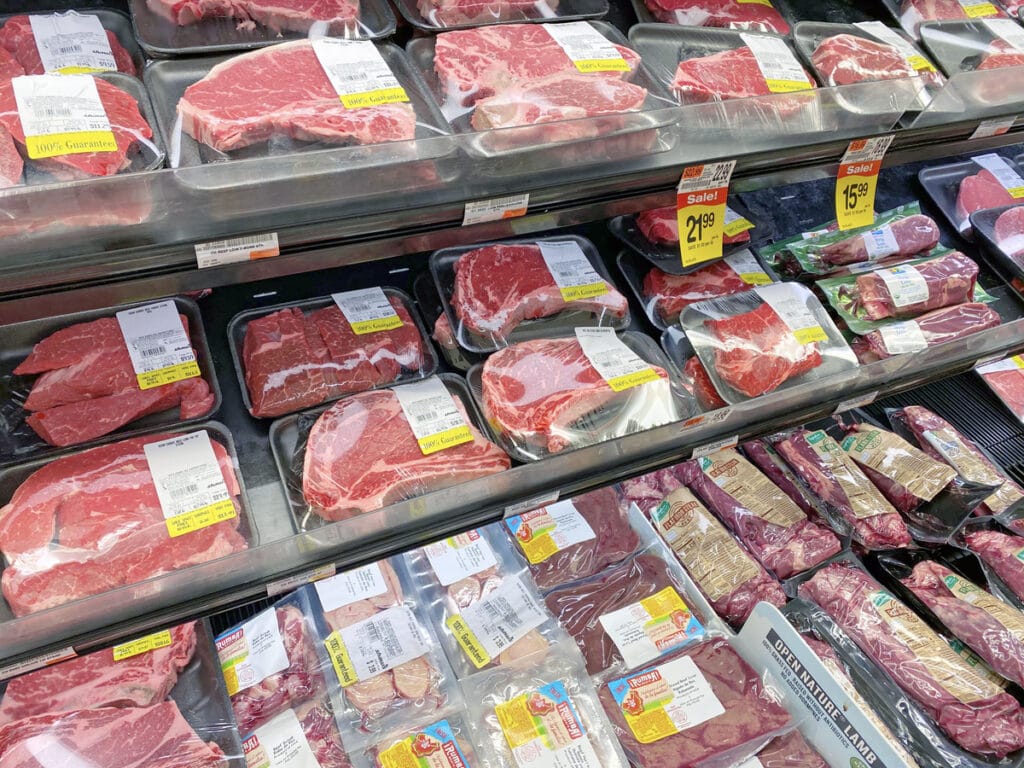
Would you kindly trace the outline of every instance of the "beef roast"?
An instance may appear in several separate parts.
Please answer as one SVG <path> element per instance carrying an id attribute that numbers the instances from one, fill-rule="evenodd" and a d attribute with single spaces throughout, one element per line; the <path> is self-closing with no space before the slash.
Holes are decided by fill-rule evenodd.
<path id="1" fill-rule="evenodd" d="M 988 677 L 979 673 L 913 612 L 886 591 L 867 573 L 852 565 L 830 564 L 799 588 L 800 595 L 816 602 L 876 664 L 897 683 L 904 692 L 918 703 L 957 744 L 970 751 L 999 758 L 1024 747 L 1024 711 L 1016 700 Z"/>
<path id="2" fill-rule="evenodd" d="M 983 303 L 966 303 L 931 311 L 913 320 L 903 321 L 916 325 L 926 345 L 931 346 L 952 341 L 1001 324 L 1000 314 Z M 873 330 L 863 337 L 871 352 L 879 358 L 885 358 L 895 354 L 900 354 L 907 351 L 901 348 L 889 349 L 883 330 Z"/>
<path id="3" fill-rule="evenodd" d="M 343 106 L 309 40 L 301 40 L 268 47 L 233 57 L 216 65 L 201 79 L 186 89 L 177 107 L 183 131 L 197 141 L 224 152 L 266 142 L 275 137 L 287 137 L 300 141 L 366 145 L 394 141 L 405 141 L 415 139 L 416 115 L 410 103 L 392 103 L 352 109 Z M 237 99 L 229 100 L 226 94 L 238 93 Z"/>
<path id="4" fill-rule="evenodd" d="M 326 520 L 342 520 L 412 497 L 505 470 L 510 466 L 509 458 L 470 424 L 473 441 L 424 455 L 395 394 L 390 389 L 355 394 L 340 401 L 322 413 L 311 429 L 305 449 L 302 485 L 304 499 L 315 512 Z M 455 403 L 469 425 L 462 402 L 456 398 Z"/>
<path id="5" fill-rule="evenodd" d="M 840 266 L 871 261 L 884 258 L 909 257 L 928 252 L 939 243 L 940 231 L 934 220 L 922 214 L 915 214 L 895 221 L 884 226 L 890 229 L 897 249 L 889 253 L 872 252 L 869 248 L 866 239 L 870 234 L 856 234 L 844 239 L 826 245 L 818 249 L 818 255 L 824 264 L 832 266 Z"/>
<path id="6" fill-rule="evenodd" d="M 645 302 L 653 302 L 655 311 L 665 325 L 675 324 L 683 310 L 691 304 L 748 290 L 752 287 L 723 259 L 684 275 L 672 275 L 654 266 L 643 279 L 642 294 Z"/>
<path id="7" fill-rule="evenodd" d="M 14 678 L 7 685 L 0 703 L 0 725 L 33 716 L 72 710 L 112 707 L 148 707 L 163 701 L 177 682 L 179 673 L 189 664 L 196 647 L 195 622 L 190 622 L 170 629 L 171 645 L 115 661 L 111 649 L 97 651 Z"/>
<path id="8" fill-rule="evenodd" d="M 829 86 L 840 86 L 861 82 L 916 77 L 916 71 L 893 46 L 857 35 L 839 34 L 824 39 L 818 44 L 811 57 L 812 64 Z"/>
<path id="9" fill-rule="evenodd" d="M 780 13 L 767 2 L 752 3 L 741 0 L 646 0 L 647 8 L 659 21 L 690 26 L 722 27 L 727 28 L 776 33 L 782 35 L 788 34 L 790 27 Z"/>
<path id="10" fill-rule="evenodd" d="M 332 34 L 340 34 L 345 31 L 352 30 L 358 20 L 359 8 L 358 0 L 146 0 L 149 9 L 177 25 L 183 26 L 209 19 L 228 17 L 237 20 L 239 31 L 244 32 L 252 29 L 254 21 L 276 32 L 284 30 L 306 32 L 316 23 L 327 23 Z"/>
<path id="11" fill-rule="evenodd" d="M 892 317 L 899 318 L 912 317 L 931 310 L 972 301 L 979 269 L 976 262 L 962 253 L 957 251 L 918 264 L 880 270 L 860 275 L 856 278 L 856 291 L 860 304 L 864 307 L 868 321 L 880 320 Z M 913 285 L 907 286 L 908 278 L 915 283 L 924 281 L 925 295 L 920 296 Z"/>
<path id="12" fill-rule="evenodd" d="M 803 511 L 777 486 L 735 450 L 727 449 L 682 465 L 676 470 L 685 481 L 772 573 L 782 580 L 809 569 L 835 554 L 841 549 L 841 543 L 831 531 L 811 522 Z"/>
<path id="13" fill-rule="evenodd" d="M 965 540 L 970 550 L 979 556 L 986 565 L 993 570 L 1006 585 L 1016 594 L 1019 599 L 1024 600 L 1024 538 L 1007 534 L 994 530 L 971 530 L 965 534 Z"/>
<path id="14" fill-rule="evenodd" d="M 1020 263 L 1024 254 L 1024 206 L 1019 206 L 1009 209 L 1000 214 L 995 221 L 993 229 L 993 236 L 1000 249 L 1009 257 Z"/>
<path id="15" fill-rule="evenodd" d="M 500 342 L 504 341 L 518 325 L 526 320 L 550 316 L 565 311 L 591 312 L 606 322 L 626 316 L 629 307 L 626 298 L 608 282 L 602 280 L 606 293 L 595 297 L 567 302 L 546 263 L 539 246 L 531 244 L 498 244 L 484 246 L 461 254 L 454 266 L 456 275 L 451 305 L 463 328 L 470 333 Z"/>

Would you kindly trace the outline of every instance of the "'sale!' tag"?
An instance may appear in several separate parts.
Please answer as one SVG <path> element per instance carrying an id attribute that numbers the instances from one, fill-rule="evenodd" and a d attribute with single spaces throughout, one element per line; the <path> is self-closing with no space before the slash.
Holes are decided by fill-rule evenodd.
<path id="1" fill-rule="evenodd" d="M 685 167 L 677 191 L 677 215 L 682 265 L 688 267 L 722 257 L 726 207 L 729 183 L 736 161 L 726 161 Z"/>
<path id="2" fill-rule="evenodd" d="M 852 141 L 841 159 L 838 173 L 835 197 L 836 217 L 839 229 L 845 230 L 872 225 L 874 221 L 874 204 L 878 175 L 884 155 L 892 142 L 894 136 L 890 135 Z"/>

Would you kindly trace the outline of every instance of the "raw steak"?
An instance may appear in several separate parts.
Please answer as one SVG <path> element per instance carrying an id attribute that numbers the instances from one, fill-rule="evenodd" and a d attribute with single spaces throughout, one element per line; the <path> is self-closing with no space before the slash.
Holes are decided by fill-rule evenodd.
<path id="1" fill-rule="evenodd" d="M 776 734 L 790 722 L 790 716 L 766 689 L 760 675 L 745 662 L 725 640 L 718 639 L 705 642 L 675 657 L 690 657 L 725 712 L 673 735 L 648 743 L 638 741 L 624 718 L 623 709 L 612 696 L 611 687 L 616 686 L 633 689 L 624 703 L 644 705 L 642 680 L 630 685 L 618 680 L 600 687 L 599 694 L 606 711 L 631 762 L 643 768 L 691 768 L 722 754 Z M 631 674 L 630 680 L 635 681 L 640 676 L 664 668 L 670 661 L 658 666 Z M 664 681 L 651 694 L 663 695 Z M 650 682 L 658 683 L 660 675 Z"/>
<path id="2" fill-rule="evenodd" d="M 690 58 L 680 62 L 670 86 L 683 104 L 699 103 L 773 95 L 750 47 L 743 46 L 738 48 L 700 57 Z M 782 116 L 800 109 L 804 103 L 800 98 L 792 96 L 784 102 L 780 101 L 765 102 L 761 105 L 764 112 Z M 814 81 L 805 73 L 809 87 L 814 88 Z"/>
<path id="3" fill-rule="evenodd" d="M 759 601 L 766 601 L 780 608 L 787 600 L 781 587 L 767 572 L 678 479 L 671 469 L 660 471 L 622 483 L 624 495 L 655 521 L 660 533 L 716 612 L 734 627 L 741 626 Z"/>
<path id="4" fill-rule="evenodd" d="M 178 25 L 183 26 L 212 18 L 229 17 L 238 20 L 238 29 L 242 32 L 252 30 L 254 22 L 267 27 L 276 32 L 285 31 L 307 32 L 315 22 L 325 22 L 330 25 L 330 32 L 337 34 L 353 28 L 359 20 L 359 0 L 146 0 L 149 9 Z"/>
<path id="5" fill-rule="evenodd" d="M 350 768 L 351 764 L 343 745 L 334 715 L 327 700 L 322 699 L 305 702 L 295 707 L 294 711 L 301 725 L 303 732 L 320 768 Z"/>
<path id="6" fill-rule="evenodd" d="M 636 224 L 643 234 L 650 242 L 660 245 L 679 245 L 677 209 L 674 205 L 662 208 L 644 211 L 636 215 Z M 735 235 L 723 234 L 723 245 L 747 242 L 751 239 L 750 230 L 745 230 Z"/>
<path id="7" fill-rule="evenodd" d="M 944 461 L 954 468 L 965 480 L 983 485 L 999 486 L 986 500 L 973 511 L 977 515 L 999 515 L 1024 501 L 1024 489 L 1011 480 L 990 460 L 982 453 L 974 442 L 954 428 L 951 424 L 934 413 L 920 406 L 909 406 L 889 414 L 890 423 L 904 425 L 915 437 L 922 450 L 934 458 Z"/>
<path id="8" fill-rule="evenodd" d="M 1024 746 L 1024 712 L 1016 699 L 986 677 L 977 672 L 922 620 L 886 591 L 867 573 L 851 565 L 831 564 L 799 587 L 799 595 L 815 601 L 877 665 L 895 681 L 905 693 L 916 701 L 957 744 L 970 751 L 999 758 Z"/>
<path id="9" fill-rule="evenodd" d="M 589 416 L 597 417 L 602 410 L 614 404 L 644 399 L 648 418 L 632 420 L 630 424 L 616 424 L 613 429 L 632 431 L 652 428 L 676 419 L 675 410 L 666 370 L 651 365 L 660 379 L 616 393 L 585 356 L 577 338 L 525 340 L 496 352 L 485 361 L 482 372 L 482 405 L 485 415 L 495 428 L 524 449 L 554 453 L 573 447 L 573 435 L 582 429 L 573 424 Z"/>
<path id="10" fill-rule="evenodd" d="M 316 650 L 313 645 L 314 636 L 298 606 L 287 604 L 270 610 L 275 610 L 278 627 L 289 663 L 286 668 L 273 674 L 254 685 L 238 692 L 231 697 L 231 704 L 240 733 L 248 734 L 288 708 L 292 708 L 300 702 L 315 698 L 324 692 L 324 680 Z M 218 647 L 228 636 L 222 635 Z"/>
<path id="11" fill-rule="evenodd" d="M 181 420 L 195 419 L 209 412 L 214 407 L 215 395 L 202 377 L 188 379 L 144 390 L 140 389 L 125 340 L 116 317 L 107 317 L 90 322 L 74 324 L 49 335 L 35 345 L 30 355 L 14 369 L 16 375 L 40 375 L 33 385 L 23 407 L 32 414 L 26 419 L 29 426 L 50 445 L 65 446 L 85 442 L 109 433 L 143 416 L 179 407 Z M 187 318 L 182 314 L 182 324 L 187 335 L 189 327 Z"/>
<path id="12" fill-rule="evenodd" d="M 0 725 L 32 716 L 71 710 L 111 707 L 148 707 L 163 701 L 177 682 L 179 673 L 190 663 L 196 646 L 195 622 L 190 622 L 171 629 L 171 645 L 115 662 L 110 649 L 90 653 L 13 679 L 7 685 L 0 703 Z"/>
<path id="13" fill-rule="evenodd" d="M 829 768 L 829 764 L 807 743 L 799 731 L 795 730 L 786 735 L 775 738 L 758 754 L 757 759 L 760 763 L 762 768 Z M 752 764 L 749 768 L 753 768 L 757 764 Z"/>
<path id="14" fill-rule="evenodd" d="M 956 214 L 961 230 L 970 226 L 968 219 L 970 214 L 980 210 L 1014 204 L 1016 201 L 993 173 L 987 169 L 983 169 L 977 174 L 965 177 L 960 183 L 956 201 Z"/>
<path id="15" fill-rule="evenodd" d="M 5 48 L 0 47 L 0 79 L 5 80 L 26 74 L 24 69 L 12 53 L 8 52 Z M 0 28 L 0 35 L 2 35 L 2 28 Z"/>
<path id="16" fill-rule="evenodd" d="M 721 260 L 684 275 L 672 275 L 654 266 L 643 279 L 642 291 L 645 301 L 649 302 L 653 301 L 656 313 L 666 325 L 672 325 L 677 322 L 682 311 L 691 304 L 706 300 L 750 290 L 751 285 L 745 282 L 726 261 Z"/>
<path id="17" fill-rule="evenodd" d="M 1024 685 L 1024 614 L 1012 606 L 994 597 L 986 591 L 937 562 L 926 560 L 916 564 L 910 577 L 901 580 L 943 623 L 946 627 L 984 660 L 996 673 L 1019 685 Z"/>
<path id="18" fill-rule="evenodd" d="M 820 365 L 822 358 L 816 342 L 805 344 L 798 342 L 792 330 L 766 301 L 754 310 L 721 319 L 706 319 L 703 326 L 715 340 L 714 355 L 715 370 L 725 383 L 748 397 L 756 397 L 774 390 L 787 380 L 804 374 Z"/>
<path id="19" fill-rule="evenodd" d="M 589 312 L 604 320 L 626 317 L 628 310 L 627 299 L 607 281 L 602 281 L 607 293 L 591 298 L 566 302 L 543 258 L 540 247 L 533 245 L 498 245 L 485 246 L 462 254 L 454 265 L 455 281 L 451 305 L 464 330 L 502 343 L 519 324 L 526 320 L 550 316 L 565 311 Z"/>
<path id="20" fill-rule="evenodd" d="M 868 249 L 864 234 L 858 234 L 822 247 L 817 253 L 826 265 L 839 266 L 866 262 L 882 258 L 909 257 L 928 252 L 938 244 L 940 235 L 939 227 L 930 217 L 920 214 L 916 214 L 897 220 L 889 225 L 898 248 L 895 252 L 877 256 L 872 256 Z"/>
<path id="21" fill-rule="evenodd" d="M 841 34 L 824 39 L 813 52 L 811 62 L 817 72 L 832 87 L 862 82 L 913 77 L 918 73 L 893 46 L 851 34 Z"/>
<path id="22" fill-rule="evenodd" d="M 177 107 L 184 132 L 196 140 L 224 153 L 268 141 L 275 137 L 288 137 L 299 141 L 362 145 L 415 139 L 416 113 L 408 102 L 352 109 L 343 106 L 308 39 L 267 47 L 231 58 L 214 66 L 204 77 L 186 89 Z"/>
<path id="23" fill-rule="evenodd" d="M 982 378 L 1017 418 L 1024 421 L 1024 369 L 1015 366 L 1006 370 L 992 370 L 981 373 Z"/>
<path id="24" fill-rule="evenodd" d="M 2 591 L 16 615 L 23 615 L 243 550 L 248 543 L 236 530 L 238 517 L 177 537 L 170 538 L 142 446 L 176 435 L 160 434 L 130 439 L 58 458 L 32 473 L 15 491 L 7 505 L 0 509 L 0 548 L 9 566 L 2 572 Z M 220 443 L 211 439 L 229 493 L 236 498 L 240 493 L 231 458 Z"/>
<path id="25" fill-rule="evenodd" d="M 402 500 L 505 470 L 510 466 L 508 457 L 470 425 L 474 440 L 424 456 L 396 396 L 391 391 L 382 390 L 357 394 L 339 401 L 321 415 L 310 432 L 305 451 L 302 486 L 304 499 L 316 513 L 327 520 L 343 520 Z M 461 402 L 456 398 L 455 402 L 469 425 Z"/>
<path id="26" fill-rule="evenodd" d="M 472 24 L 483 24 L 529 18 L 545 14 L 554 14 L 558 6 L 558 0 L 417 0 L 417 8 L 423 17 L 436 26 L 458 26 Z"/>
<path id="27" fill-rule="evenodd" d="M 841 517 L 852 530 L 855 540 L 870 550 L 903 547 L 911 544 L 911 538 L 905 524 L 897 512 L 833 439 L 823 432 L 810 432 L 801 428 L 774 445 L 780 454 L 811 491 Z"/>
<path id="28" fill-rule="evenodd" d="M 977 67 L 977 70 L 988 70 L 1006 67 L 1015 67 L 1024 65 L 1024 52 L 1012 45 L 1002 40 L 994 40 L 990 45 L 986 53 Z"/>
<path id="29" fill-rule="evenodd" d="M 94 77 L 99 97 L 108 118 L 117 146 L 115 151 L 96 152 L 64 155 L 32 161 L 37 167 L 50 173 L 57 179 L 63 181 L 99 176 L 108 176 L 116 174 L 130 167 L 132 161 L 130 156 L 137 145 L 152 138 L 152 130 L 140 112 L 138 103 L 133 96 L 100 78 Z M 25 147 L 25 137 L 14 94 L 13 86 L 10 80 L 0 80 L 0 123 L 10 134 L 19 147 Z"/>
<path id="30" fill-rule="evenodd" d="M 1024 551 L 1024 538 L 1006 534 L 993 530 L 973 530 L 965 534 L 966 543 L 970 550 L 977 554 L 1016 595 L 1019 599 L 1024 600 L 1024 559 L 1021 555 Z"/>
<path id="31" fill-rule="evenodd" d="M 659 21 L 691 26 L 721 27 L 766 32 L 773 32 L 784 35 L 790 31 L 790 27 L 777 10 L 766 3 L 753 3 L 740 0 L 646 0 L 648 9 Z"/>
<path id="32" fill-rule="evenodd" d="M 5 127 L 0 124 L 0 190 L 21 184 L 24 167 L 24 161 L 12 137 Z M 2 224 L 0 224 L 0 234 L 3 233 Z"/>
<path id="33" fill-rule="evenodd" d="M 900 21 L 902 26 L 915 37 L 920 37 L 919 27 L 922 22 L 931 21 L 966 20 L 971 18 L 967 13 L 959 0 L 903 0 L 900 7 Z M 996 11 L 993 16 L 1005 17 L 1005 13 L 995 4 L 991 5 Z"/>
<path id="34" fill-rule="evenodd" d="M 931 310 L 972 301 L 979 269 L 977 263 L 962 253 L 956 251 L 919 264 L 907 267 L 923 279 L 927 288 L 927 295 L 923 300 L 907 303 L 904 297 L 902 306 L 897 306 L 897 296 L 893 295 L 891 286 L 877 271 L 859 275 L 856 279 L 856 292 L 869 320 L 880 320 L 892 317 L 899 318 L 911 317 Z"/>
<path id="35" fill-rule="evenodd" d="M 797 479 L 781 457 L 767 440 L 757 440 L 747 441 L 740 446 L 745 456 L 781 490 L 812 520 L 820 520 L 820 511 L 812 500 L 800 485 Z"/>
<path id="36" fill-rule="evenodd" d="M 602 572 L 610 566 L 620 562 L 634 552 L 639 545 L 639 539 L 629 522 L 626 508 L 613 487 L 607 487 L 574 497 L 571 501 L 576 510 L 596 535 L 557 551 L 539 563 L 528 565 L 534 581 L 541 590 L 548 590 L 564 583 L 583 579 Z"/>
<path id="37" fill-rule="evenodd" d="M 0 726 L 0 762 L 7 768 L 49 768 L 58 763 L 82 766 L 116 765 L 120 768 L 211 768 L 228 765 L 228 759 L 215 743 L 203 741 L 184 718 L 174 702 L 168 701 L 148 707 L 84 709 L 35 716 Z"/>
<path id="38" fill-rule="evenodd" d="M 698 460 L 685 463 L 676 469 L 677 474 L 737 536 L 768 570 L 783 580 L 811 568 L 840 551 L 842 547 L 837 537 L 830 531 L 810 521 L 802 510 L 780 489 L 736 451 L 728 449 Z"/>
<path id="39" fill-rule="evenodd" d="M 652 554 L 642 554 L 613 568 L 604 569 L 595 578 L 563 586 L 552 591 L 545 598 L 548 609 L 574 638 L 586 661 L 588 674 L 596 674 L 623 663 L 624 659 L 613 638 L 607 633 L 601 620 L 603 616 L 650 598 L 668 588 L 678 590 L 665 561 Z M 653 640 L 661 655 L 701 638 L 702 634 L 688 635 L 686 631 L 691 615 L 672 616 L 673 632 Z M 697 616 L 698 621 L 706 622 L 708 617 Z"/>
<path id="40" fill-rule="evenodd" d="M 28 15 L 17 15 L 9 18 L 0 29 L 0 45 L 17 59 L 24 71 L 18 74 L 37 75 L 45 72 Z M 118 71 L 135 76 L 137 72 L 130 53 L 123 47 L 115 34 L 111 30 L 106 30 L 106 36 Z"/>
<path id="41" fill-rule="evenodd" d="M 687 360 L 683 371 L 684 375 L 691 383 L 691 391 L 702 411 L 708 411 L 726 407 L 727 403 L 722 399 L 702 362 L 695 354 Z"/>
<path id="42" fill-rule="evenodd" d="M 1019 263 L 1024 262 L 1024 206 L 1020 206 L 1006 210 L 995 221 L 993 234 L 996 242 L 999 247 L 1005 254 Z"/>
<path id="43" fill-rule="evenodd" d="M 298 308 L 286 308 L 247 323 L 242 353 L 246 384 L 252 405 L 249 412 L 258 417 L 278 416 L 335 399 L 343 395 L 393 383 L 403 371 L 418 371 L 425 365 L 425 350 L 416 325 L 402 301 L 393 297 L 388 300 L 403 324 L 394 330 L 357 335 L 339 308 L 334 304 L 306 315 Z"/>
<path id="44" fill-rule="evenodd" d="M 928 347 L 962 338 L 1001 324 L 999 313 L 982 303 L 964 303 L 956 306 L 938 309 L 922 315 L 914 320 L 906 321 L 916 323 Z M 888 350 L 883 335 L 878 329 L 870 332 L 863 337 L 873 354 L 880 358 L 889 357 L 892 353 Z"/>

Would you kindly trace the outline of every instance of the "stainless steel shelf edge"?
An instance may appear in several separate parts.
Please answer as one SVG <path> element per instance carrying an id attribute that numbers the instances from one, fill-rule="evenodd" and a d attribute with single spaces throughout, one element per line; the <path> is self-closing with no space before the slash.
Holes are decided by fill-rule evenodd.
<path id="1" fill-rule="evenodd" d="M 268 583 L 331 561 L 346 569 L 501 517 L 506 507 L 556 490 L 564 497 L 690 457 L 694 449 L 725 437 L 750 438 L 832 413 L 841 402 L 871 392 L 888 393 L 910 388 L 937 377 L 966 370 L 980 360 L 1024 348 L 1024 319 L 917 354 L 891 358 L 857 369 L 853 375 L 797 387 L 730 408 L 724 420 L 685 427 L 678 423 L 561 455 L 401 503 L 355 518 L 135 585 L 0 624 L 0 665 L 32 659 L 49 651 L 72 645 L 81 650 L 148 631 L 198 613 L 207 613 L 264 595 Z"/>

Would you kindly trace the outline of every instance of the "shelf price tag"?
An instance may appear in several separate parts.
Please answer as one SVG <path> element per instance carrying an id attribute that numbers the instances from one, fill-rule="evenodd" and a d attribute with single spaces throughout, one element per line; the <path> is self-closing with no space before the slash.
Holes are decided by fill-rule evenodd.
<path id="1" fill-rule="evenodd" d="M 868 139 L 860 139 L 851 142 L 841 160 L 837 180 L 835 199 L 838 227 L 843 230 L 872 225 L 874 221 L 874 202 L 878 175 L 883 157 L 893 140 L 892 134 Z"/>
<path id="2" fill-rule="evenodd" d="M 113 660 L 117 662 L 158 649 L 170 646 L 172 642 L 172 637 L 169 629 L 152 634 L 112 647 Z"/>
<path id="3" fill-rule="evenodd" d="M 723 242 L 729 181 L 735 165 L 735 160 L 685 167 L 677 191 L 677 217 L 680 236 L 680 246 L 682 265 L 687 267 L 720 258 L 723 252 Z"/>
<path id="4" fill-rule="evenodd" d="M 520 194 L 486 200 L 472 201 L 466 203 L 462 225 L 466 226 L 521 217 L 526 215 L 529 204 L 529 193 Z"/>
<path id="5" fill-rule="evenodd" d="M 1010 117 L 985 120 L 980 123 L 970 137 L 972 139 L 986 138 L 1003 135 L 1011 129 L 1017 120 L 1017 116 L 1015 115 Z"/>
<path id="6" fill-rule="evenodd" d="M 200 377 L 201 373 L 189 339 L 176 306 L 172 301 L 164 301 L 118 312 L 116 316 L 137 378 L 139 388 L 145 390 L 189 378 Z"/>
<path id="7" fill-rule="evenodd" d="M 262 234 L 194 245 L 198 269 L 207 268 L 277 256 L 281 253 L 277 232 Z"/>
<path id="8" fill-rule="evenodd" d="M 53 665 L 77 656 L 76 652 L 73 647 L 69 646 L 64 648 L 48 652 L 28 660 L 0 667 L 0 681 L 21 675 L 34 670 Z"/>
<path id="9" fill-rule="evenodd" d="M 422 453 L 427 455 L 473 441 L 473 435 L 463 415 L 441 380 L 434 376 L 422 381 L 396 387 L 392 390 L 398 399 L 407 421 L 415 436 Z"/>

